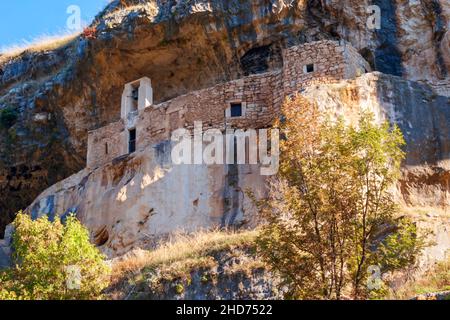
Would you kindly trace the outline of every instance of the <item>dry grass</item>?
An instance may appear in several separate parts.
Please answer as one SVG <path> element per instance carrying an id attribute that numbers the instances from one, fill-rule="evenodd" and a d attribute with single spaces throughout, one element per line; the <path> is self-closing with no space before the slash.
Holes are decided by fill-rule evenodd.
<path id="1" fill-rule="evenodd" d="M 53 50 L 64 47 L 69 44 L 79 36 L 79 33 L 69 33 L 71 34 L 53 35 L 44 35 L 37 38 L 29 42 L 28 41 L 24 41 L 20 44 L 15 45 L 4 48 L 1 47 L 0 64 L 2 64 L 13 59 L 17 57 L 25 52 L 41 52 Z"/>
<path id="2" fill-rule="evenodd" d="M 42 35 L 30 41 L 23 40 L 17 44 L 0 48 L 0 65 L 18 57 L 25 52 L 41 52 L 53 50 L 64 47 L 69 44 L 79 36 L 81 32 L 73 33 L 62 32 L 64 33 L 49 35 Z M 156 16 L 158 12 L 158 7 L 153 3 L 144 2 L 141 4 L 129 5 L 124 1 L 122 2 L 126 5 L 118 7 L 119 8 L 108 13 L 105 12 L 102 18 L 107 19 L 112 17 L 120 12 L 127 13 L 144 9 L 153 16 Z M 104 12 L 105 8 L 101 11 Z"/>
<path id="3" fill-rule="evenodd" d="M 128 14 L 132 12 L 136 12 L 138 11 L 145 10 L 149 16 L 153 17 L 157 15 L 159 11 L 158 6 L 156 3 L 150 2 L 145 2 L 141 3 L 135 4 L 130 4 L 124 3 L 124 4 L 109 12 L 103 14 L 102 18 L 105 20 L 112 18 L 116 15 L 123 16 Z"/>
<path id="4" fill-rule="evenodd" d="M 146 268 L 153 269 L 162 266 L 178 265 L 188 261 L 191 266 L 194 260 L 201 262 L 208 254 L 238 246 L 255 244 L 254 243 L 259 231 L 232 232 L 217 231 L 204 231 L 198 232 L 192 235 L 180 234 L 174 235 L 169 241 L 162 243 L 155 251 L 147 251 L 128 259 L 115 263 L 113 267 L 113 281 L 122 278 L 126 273 L 130 273 L 138 272 Z"/>
<path id="5" fill-rule="evenodd" d="M 391 293 L 389 299 L 410 299 L 417 296 L 430 293 L 437 293 L 446 291 L 450 291 L 450 257 L 445 261 L 437 264 L 436 267 L 431 270 L 424 275 L 419 279 L 413 282 L 408 284 L 396 292 Z"/>

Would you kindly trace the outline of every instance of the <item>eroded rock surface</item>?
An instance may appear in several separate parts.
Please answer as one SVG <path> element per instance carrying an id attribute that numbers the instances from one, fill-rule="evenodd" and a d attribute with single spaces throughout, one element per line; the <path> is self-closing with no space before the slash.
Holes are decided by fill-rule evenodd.
<path id="1" fill-rule="evenodd" d="M 252 187 L 256 196 L 261 197 L 264 191 L 264 181 L 257 166 L 252 170 L 239 170 L 232 178 L 228 166 L 218 165 L 172 165 L 169 148 L 162 149 L 155 145 L 130 157 L 124 157 L 93 170 L 85 170 L 47 189 L 27 210 L 34 219 L 47 214 L 52 220 L 56 215 L 64 217 L 73 212 L 90 231 L 92 240 L 108 257 L 116 257 L 136 248 L 151 248 L 165 236 L 178 230 L 189 232 L 214 227 L 238 226 L 250 222 L 253 206 L 249 198 L 244 195 L 244 191 Z M 233 194 L 237 187 L 241 192 Z"/>
<path id="2" fill-rule="evenodd" d="M 406 158 L 402 167 L 402 176 L 398 185 L 397 198 L 407 206 L 440 207 L 448 210 L 450 203 L 450 98 L 437 95 L 431 88 L 426 85 L 379 73 L 371 73 L 353 80 L 344 81 L 339 84 L 320 85 L 309 88 L 303 93 L 323 109 L 337 116 L 344 116 L 348 121 L 356 122 L 359 115 L 360 110 L 369 110 L 375 114 L 378 120 L 383 121 L 387 120 L 398 125 L 404 135 L 406 143 Z"/>
<path id="3" fill-rule="evenodd" d="M 118 119 L 121 93 L 123 84 L 143 76 L 152 77 L 157 103 L 184 93 L 250 74 L 279 68 L 281 48 L 313 40 L 342 38 L 352 43 L 376 70 L 414 80 L 425 80 L 448 88 L 449 52 L 450 35 L 449 31 L 450 3 L 445 0 L 357 0 L 274 0 L 232 1 L 226 0 L 184 1 L 116 1 L 112 2 L 94 21 L 97 30 L 96 39 L 78 38 L 67 46 L 56 50 L 36 53 L 28 52 L 0 65 L 0 110 L 9 112 L 1 126 L 0 143 L 0 239 L 3 235 L 4 226 L 11 221 L 15 212 L 26 207 L 46 188 L 82 169 L 85 165 L 87 132 Z M 405 198 L 417 198 L 414 194 L 421 183 L 428 187 L 426 203 L 448 194 L 448 171 L 445 164 L 435 162 L 423 168 L 419 162 L 414 170 L 408 169 L 404 186 Z M 423 102 L 420 117 L 416 108 L 407 112 L 423 120 L 420 129 L 411 127 L 412 135 L 424 129 L 431 133 L 438 122 L 447 125 L 444 118 L 437 120 L 437 113 L 427 114 L 429 94 Z M 366 26 L 372 12 L 367 10 L 372 4 L 381 7 L 381 28 L 373 30 Z M 446 154 L 446 146 L 433 143 L 434 152 Z M 443 142 L 446 133 L 438 125 L 439 134 L 430 136 Z M 392 100 L 408 98 L 394 92 Z M 421 155 L 409 155 L 410 160 L 418 159 Z M 431 104 L 429 110 L 438 111 L 437 107 Z M 421 102 L 415 98 L 414 108 Z"/>

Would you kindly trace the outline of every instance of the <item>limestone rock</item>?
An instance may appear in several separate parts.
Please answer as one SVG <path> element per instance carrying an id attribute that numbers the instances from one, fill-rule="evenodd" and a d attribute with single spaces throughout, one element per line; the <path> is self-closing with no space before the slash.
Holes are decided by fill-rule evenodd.
<path id="1" fill-rule="evenodd" d="M 150 76 L 154 85 L 156 103 L 190 92 L 249 74 L 273 70 L 280 67 L 280 49 L 301 43 L 324 39 L 346 39 L 372 64 L 376 70 L 414 80 L 425 80 L 434 85 L 439 93 L 448 92 L 450 4 L 446 0 L 382 1 L 357 0 L 231 1 L 226 0 L 192 1 L 117 0 L 112 2 L 96 18 L 93 24 L 97 30 L 95 39 L 78 38 L 61 48 L 42 52 L 27 51 L 11 60 L 2 54 L 0 65 L 0 109 L 13 108 L 18 116 L 10 128 L 0 128 L 0 239 L 7 223 L 11 222 L 15 212 L 26 207 L 46 188 L 84 168 L 86 157 L 87 132 L 118 120 L 121 93 L 123 84 L 143 76 Z M 446 164 L 437 163 L 432 167 L 409 169 L 407 174 L 413 179 L 405 182 L 404 188 L 413 193 L 418 183 L 429 183 L 428 200 L 448 194 L 448 177 L 445 173 Z M 371 14 L 367 9 L 372 5 L 379 5 L 382 14 L 381 29 L 371 29 L 366 26 Z M 446 153 L 445 144 L 442 148 L 434 143 L 437 152 Z M 40 122 L 42 114 L 52 114 L 51 118 Z M 420 125 L 436 124 L 436 113 L 433 120 Z M 441 142 L 449 133 L 441 130 Z M 417 158 L 421 155 L 412 155 L 409 159 Z"/>
<path id="2" fill-rule="evenodd" d="M 397 195 L 400 201 L 409 206 L 439 207 L 448 209 L 450 205 L 450 107 L 450 101 L 448 97 L 436 95 L 429 86 L 380 73 L 374 73 L 365 75 L 354 80 L 348 80 L 339 84 L 319 85 L 308 88 L 303 94 L 317 103 L 323 110 L 338 116 L 343 116 L 351 122 L 355 122 L 361 109 L 373 112 L 379 121 L 387 121 L 397 124 L 404 135 L 406 142 L 406 158 L 402 166 L 402 177 L 399 182 Z"/>

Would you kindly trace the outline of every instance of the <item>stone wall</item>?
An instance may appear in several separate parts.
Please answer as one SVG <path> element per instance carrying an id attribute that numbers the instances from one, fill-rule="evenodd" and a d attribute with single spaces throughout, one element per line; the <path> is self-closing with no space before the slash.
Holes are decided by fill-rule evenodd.
<path id="1" fill-rule="evenodd" d="M 343 53 L 345 49 L 338 45 L 338 42 L 330 41 L 320 41 L 312 43 L 308 43 L 302 46 L 293 47 L 283 52 L 283 58 L 284 62 L 283 73 L 284 92 L 287 94 L 293 94 L 307 87 L 316 83 L 328 83 L 337 81 L 344 78 L 345 62 Z M 310 73 L 305 69 L 309 65 L 313 65 L 314 70 Z"/>
<path id="2" fill-rule="evenodd" d="M 283 70 L 283 77 L 284 91 L 285 95 L 293 94 L 305 88 L 315 84 L 324 84 L 337 82 L 341 80 L 354 78 L 371 70 L 370 66 L 351 45 L 343 42 L 324 40 L 289 48 L 283 52 L 284 67 Z M 307 65 L 313 65 L 313 72 L 308 72 Z"/>
<path id="3" fill-rule="evenodd" d="M 88 140 L 87 167 L 90 168 L 94 168 L 111 161 L 119 156 L 128 153 L 127 136 L 127 132 L 126 132 L 124 123 L 122 120 L 117 122 L 109 124 L 109 125 L 88 133 Z"/>
<path id="4" fill-rule="evenodd" d="M 138 140 L 139 148 L 144 148 L 156 142 L 170 139 L 170 133 L 180 128 L 194 129 L 194 122 L 202 122 L 205 129 L 219 129 L 223 131 L 228 128 L 262 128 L 269 127 L 279 111 L 282 99 L 281 92 L 280 71 L 262 75 L 252 76 L 181 96 L 152 108 L 149 108 L 140 114 L 137 124 Z M 237 118 L 227 118 L 225 112 L 231 102 L 242 102 L 245 106 L 245 116 Z"/>
<path id="5" fill-rule="evenodd" d="M 214 87 L 190 93 L 141 111 L 136 118 L 126 124 L 122 121 L 117 122 L 89 133 L 87 163 L 88 168 L 95 168 L 127 153 L 128 137 L 127 129 L 136 128 L 137 134 L 137 149 L 142 150 L 151 145 L 169 139 L 172 131 L 181 128 L 193 129 L 195 121 L 202 121 L 205 129 L 213 128 L 223 130 L 230 128 L 265 128 L 270 126 L 274 118 L 278 115 L 282 99 L 281 71 L 275 72 L 252 76 L 218 85 Z M 231 102 L 241 102 L 245 104 L 245 116 L 237 118 L 226 118 L 225 111 Z M 108 154 L 105 153 L 108 144 Z"/>

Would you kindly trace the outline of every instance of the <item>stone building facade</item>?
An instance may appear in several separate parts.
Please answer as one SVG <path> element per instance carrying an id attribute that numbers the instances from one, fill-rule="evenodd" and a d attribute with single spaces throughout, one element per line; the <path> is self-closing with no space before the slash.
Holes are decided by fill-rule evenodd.
<path id="1" fill-rule="evenodd" d="M 126 85 L 123 94 L 121 120 L 89 133 L 87 167 L 78 173 L 54 185 L 41 194 L 27 210 L 35 218 L 46 215 L 52 218 L 74 213 L 91 232 L 92 240 L 108 257 L 115 257 L 137 247 L 144 248 L 151 246 L 162 237 L 179 229 L 190 232 L 205 228 L 246 225 L 250 227 L 256 224 L 254 204 L 245 192 L 250 189 L 258 199 L 264 197 L 267 191 L 265 184 L 267 177 L 263 175 L 259 164 L 188 164 L 174 165 L 171 158 L 171 135 L 174 130 L 182 128 L 192 130 L 197 122 L 202 122 L 204 129 L 255 129 L 270 128 L 273 122 L 280 114 L 280 109 L 285 97 L 310 88 L 316 83 L 333 83 L 356 77 L 369 69 L 369 65 L 348 44 L 331 41 L 320 41 L 286 49 L 283 53 L 283 67 L 278 70 L 250 76 L 186 94 L 156 105 L 153 104 L 151 79 L 144 78 Z"/>
<path id="2" fill-rule="evenodd" d="M 371 67 L 357 52 L 352 46 L 346 43 L 334 41 L 319 41 L 289 48 L 283 51 L 283 69 L 249 76 L 177 97 L 157 105 L 153 105 L 153 92 L 150 79 L 144 78 L 126 85 L 122 100 L 121 120 L 89 133 L 87 163 L 87 168 L 95 168 L 110 162 L 114 159 L 127 154 L 144 149 L 153 144 L 170 139 L 170 133 L 179 128 L 192 129 L 195 121 L 201 121 L 206 129 L 215 128 L 223 131 L 228 128 L 241 129 L 251 128 L 256 129 L 269 127 L 278 116 L 284 97 L 300 92 L 304 88 L 317 83 L 330 83 L 353 78 L 369 71 Z M 231 108 L 239 108 L 237 116 L 232 114 Z"/>

